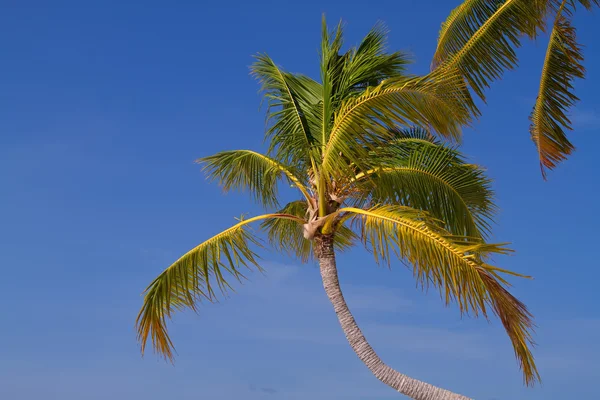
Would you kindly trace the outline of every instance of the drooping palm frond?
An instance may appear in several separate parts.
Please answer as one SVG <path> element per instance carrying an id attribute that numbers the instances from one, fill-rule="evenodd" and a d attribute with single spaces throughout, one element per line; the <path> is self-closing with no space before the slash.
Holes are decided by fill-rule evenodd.
<path id="1" fill-rule="evenodd" d="M 300 175 L 291 167 L 283 164 L 271 158 L 256 152 L 248 150 L 231 150 L 198 159 L 196 163 L 203 164 L 203 169 L 212 180 L 217 180 L 225 191 L 233 189 L 250 191 L 255 200 L 266 206 L 277 206 L 277 184 L 278 179 L 285 177 L 291 183 L 308 199 L 309 195 L 306 187 L 299 177 Z"/>
<path id="2" fill-rule="evenodd" d="M 575 28 L 571 24 L 570 19 L 563 13 L 558 13 L 550 37 L 541 77 L 539 93 L 533 110 L 530 117 L 531 123 L 530 130 L 531 136 L 538 150 L 542 174 L 545 178 L 547 169 L 552 169 L 569 155 L 574 148 L 564 132 L 572 129 L 571 122 L 567 115 L 568 110 L 578 99 L 573 92 L 573 79 L 584 77 L 585 70 L 581 63 L 583 59 L 581 49 L 576 40 Z"/>
<path id="3" fill-rule="evenodd" d="M 386 146 L 373 152 L 371 159 L 376 167 L 358 174 L 355 179 L 356 186 L 363 199 L 375 204 L 397 204 L 423 210 L 444 222 L 445 228 L 453 234 L 481 238 L 489 234 L 491 221 L 496 211 L 490 179 L 486 177 L 483 170 L 475 165 L 466 163 L 463 156 L 456 150 L 441 144 L 436 144 L 426 139 L 426 131 L 418 129 L 406 130 L 400 137 Z"/>
<path id="4" fill-rule="evenodd" d="M 155 350 L 168 359 L 173 359 L 173 344 L 167 332 L 167 320 L 171 318 L 173 313 L 188 308 L 196 311 L 196 305 L 204 300 L 213 302 L 216 298 L 215 287 L 226 293 L 231 287 L 229 282 L 232 278 L 238 280 L 243 276 L 240 267 L 253 267 L 260 270 L 255 252 L 250 248 L 250 244 L 258 244 L 254 236 L 245 228 L 248 223 L 266 219 L 290 219 L 300 224 L 304 221 L 295 216 L 284 214 L 268 214 L 241 221 L 237 224 L 202 243 L 185 254 L 158 276 L 145 291 L 144 302 L 136 321 L 138 336 L 143 352 L 150 336 Z"/>
<path id="5" fill-rule="evenodd" d="M 299 74 L 291 74 L 281 70 L 266 54 L 256 55 L 256 60 L 251 69 L 251 73 L 261 84 L 261 88 L 268 103 L 267 118 L 268 127 L 265 138 L 270 141 L 269 154 L 274 154 L 276 159 L 287 164 L 301 166 L 307 165 L 315 168 L 320 143 L 321 127 L 322 121 L 320 103 L 322 99 L 322 85 L 310 78 Z"/>
<path id="6" fill-rule="evenodd" d="M 533 344 L 531 333 L 533 325 L 532 318 L 527 308 L 509 293 L 504 287 L 508 282 L 499 274 L 521 275 L 489 265 L 484 260 L 491 254 L 505 254 L 508 250 L 502 245 L 487 244 L 476 239 L 466 243 L 463 239 L 454 237 L 444 230 L 422 211 L 400 206 L 381 206 L 366 210 L 348 207 L 338 210 L 352 215 L 361 224 L 363 241 L 371 246 L 377 261 L 381 260 L 389 262 L 390 258 L 395 255 L 406 262 L 413 270 L 415 276 L 420 284 L 425 287 L 432 285 L 439 289 L 447 304 L 456 301 L 461 312 L 488 315 L 488 306 L 499 316 L 511 340 L 523 372 L 525 382 L 530 385 L 540 378 L 529 346 Z"/>
<path id="7" fill-rule="evenodd" d="M 500 78 L 504 70 L 513 68 L 517 62 L 517 56 L 514 49 L 520 46 L 520 36 L 524 33 L 535 36 L 536 30 L 544 25 L 544 18 L 547 6 L 546 1 L 534 0 L 467 0 L 453 10 L 448 18 L 442 25 L 435 54 L 433 58 L 433 68 L 459 68 L 479 97 L 485 100 L 484 91 L 493 80 Z"/>
<path id="8" fill-rule="evenodd" d="M 533 340 L 533 316 L 526 306 L 509 292 L 506 288 L 507 283 L 502 280 L 499 276 L 479 269 L 478 272 L 485 289 L 490 295 L 487 301 L 490 305 L 495 315 L 499 318 L 505 329 L 512 343 L 515 355 L 519 363 L 519 366 L 523 373 L 524 382 L 529 386 L 533 386 L 536 381 L 541 381 L 539 373 L 537 369 L 531 349 L 535 344 Z"/>
<path id="9" fill-rule="evenodd" d="M 384 144 L 394 138 L 394 130 L 398 126 L 406 126 L 415 125 L 430 129 L 445 137 L 459 139 L 462 126 L 470 122 L 473 110 L 469 108 L 469 94 L 462 77 L 458 71 L 436 72 L 424 77 L 391 79 L 374 88 L 367 88 L 363 95 L 347 100 L 337 113 L 323 153 L 323 168 L 330 171 L 343 172 L 348 160 L 359 167 L 368 159 L 369 153 L 368 146 Z"/>

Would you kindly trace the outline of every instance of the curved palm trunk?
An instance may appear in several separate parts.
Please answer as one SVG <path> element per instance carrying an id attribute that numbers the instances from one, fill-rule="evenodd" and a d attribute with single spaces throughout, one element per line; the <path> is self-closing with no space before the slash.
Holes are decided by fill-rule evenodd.
<path id="1" fill-rule="evenodd" d="M 379 380 L 403 394 L 415 400 L 469 400 L 469 398 L 431 385 L 404 375 L 384 364 L 367 341 L 358 326 L 345 301 L 339 284 L 333 245 L 333 235 L 320 235 L 315 238 L 315 252 L 319 261 L 321 274 L 325 291 L 333 306 L 345 335 L 351 347 L 360 359 Z"/>

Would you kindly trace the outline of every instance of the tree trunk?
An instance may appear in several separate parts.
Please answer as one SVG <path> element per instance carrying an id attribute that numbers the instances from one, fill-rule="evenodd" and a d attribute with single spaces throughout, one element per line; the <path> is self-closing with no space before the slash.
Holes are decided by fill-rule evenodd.
<path id="1" fill-rule="evenodd" d="M 411 378 L 396 371 L 383 363 L 368 342 L 359 328 L 344 299 L 339 283 L 334 252 L 332 235 L 316 235 L 315 240 L 315 250 L 316 256 L 319 261 L 321 274 L 325 291 L 334 308 L 343 331 L 350 345 L 359 358 L 379 380 L 403 394 L 415 400 L 470 400 L 469 398 L 434 386 L 424 382 Z"/>

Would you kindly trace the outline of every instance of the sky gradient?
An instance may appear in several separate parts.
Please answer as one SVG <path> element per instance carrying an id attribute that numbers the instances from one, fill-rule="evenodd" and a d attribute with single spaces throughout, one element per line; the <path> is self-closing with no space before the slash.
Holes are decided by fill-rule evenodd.
<path id="1" fill-rule="evenodd" d="M 3 275 L 0 281 L 0 398 L 15 400 L 53 399 L 70 400 L 190 399 L 231 400 L 377 400 L 402 398 L 375 379 L 349 348 L 321 286 L 317 268 L 272 252 L 261 253 L 267 275 L 255 274 L 231 299 L 201 308 L 199 315 L 181 313 L 171 325 L 178 354 L 174 367 L 150 353 L 141 359 L 133 325 L 145 286 L 183 252 L 235 222 L 234 217 L 261 211 L 243 194 L 222 195 L 220 188 L 206 181 L 192 160 L 218 151 L 239 148 L 263 150 L 264 117 L 257 86 L 247 72 L 254 53 L 266 52 L 283 68 L 317 77 L 321 13 L 325 12 L 330 23 L 346 20 L 346 44 L 354 44 L 379 20 L 390 28 L 390 49 L 411 51 L 415 61 L 411 72 L 427 72 L 440 24 L 458 1 L 379 1 L 369 4 L 353 1 L 255 2 L 117 1 L 3 1 L 0 21 L 0 264 Z M 465 133 L 463 151 L 489 170 L 501 209 L 494 239 L 512 242 L 516 255 L 496 259 L 501 266 L 536 277 L 530 281 L 515 281 L 514 291 L 537 315 L 536 354 L 544 385 L 525 389 L 509 343 L 499 322 L 460 318 L 456 307 L 444 307 L 437 294 L 418 291 L 409 271 L 397 262 L 391 270 L 376 267 L 371 255 L 359 248 L 339 256 L 340 278 L 350 306 L 366 335 L 385 362 L 407 374 L 481 400 L 594 398 L 600 376 L 600 314 L 597 287 L 600 276 L 596 254 L 600 216 L 597 210 L 600 183 L 597 150 L 600 146 L 600 47 L 597 14 L 580 13 L 576 19 L 589 77 L 575 86 L 581 100 L 573 114 L 576 130 L 571 136 L 578 150 L 543 183 L 528 131 L 528 116 L 536 95 L 546 42 L 528 43 L 520 50 L 521 67 L 493 85 L 479 121 Z"/>

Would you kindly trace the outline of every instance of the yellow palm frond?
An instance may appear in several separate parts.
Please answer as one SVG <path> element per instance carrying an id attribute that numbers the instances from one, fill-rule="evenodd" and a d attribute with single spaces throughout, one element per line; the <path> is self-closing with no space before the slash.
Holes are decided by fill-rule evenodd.
<path id="1" fill-rule="evenodd" d="M 523 372 L 525 383 L 532 384 L 540 378 L 531 352 L 533 323 L 532 316 L 524 305 L 505 289 L 507 282 L 500 274 L 521 275 L 489 265 L 485 261 L 491 254 L 504 254 L 510 251 L 502 245 L 487 244 L 480 240 L 453 236 L 444 230 L 424 212 L 407 207 L 395 206 L 380 206 L 366 210 L 348 207 L 340 209 L 341 213 L 350 213 L 362 226 L 362 236 L 365 243 L 371 246 L 377 261 L 381 260 L 389 262 L 391 256 L 396 255 L 412 268 L 419 283 L 425 287 L 432 285 L 438 287 L 447 304 L 456 300 L 461 312 L 488 315 L 488 306 L 500 318 L 512 343 Z"/>
<path id="2" fill-rule="evenodd" d="M 530 118 L 531 122 L 530 130 L 532 139 L 538 150 L 542 173 L 545 178 L 545 170 L 553 168 L 575 149 L 566 136 L 565 131 L 572 129 L 571 122 L 567 115 L 567 111 L 578 99 L 573 92 L 573 79 L 584 77 L 585 70 L 581 63 L 583 57 L 576 39 L 575 28 L 571 26 L 569 19 L 560 13 L 556 19 L 551 33 L 541 78 L 538 96 Z"/>
<path id="3" fill-rule="evenodd" d="M 200 158 L 196 162 L 203 165 L 203 170 L 214 180 L 218 180 L 225 191 L 232 189 L 249 190 L 256 200 L 266 206 L 272 206 L 277 204 L 277 180 L 283 176 L 301 192 L 308 202 L 310 198 L 307 187 L 301 180 L 298 173 L 293 168 L 264 155 L 250 150 L 231 150 L 217 153 L 211 156 Z"/>
<path id="4" fill-rule="evenodd" d="M 158 276 L 146 289 L 143 304 L 136 321 L 138 336 L 143 352 L 150 337 L 155 350 L 169 360 L 173 358 L 173 344 L 167 332 L 167 320 L 171 318 L 173 313 L 188 308 L 195 310 L 198 303 L 204 300 L 213 302 L 216 298 L 215 286 L 224 293 L 230 289 L 230 278 L 238 280 L 243 277 L 240 267 L 254 267 L 260 270 L 255 252 L 248 245 L 257 243 L 253 235 L 246 229 L 246 225 L 256 221 L 268 219 L 290 219 L 301 225 L 304 221 L 296 216 L 284 214 L 267 214 L 244 220 L 202 243 L 185 254 Z"/>
<path id="5" fill-rule="evenodd" d="M 443 23 L 432 65 L 433 68 L 458 68 L 466 78 L 473 89 L 480 97 L 484 98 L 484 90 L 492 80 L 499 78 L 505 69 L 514 67 L 518 61 L 514 48 L 520 46 L 520 37 L 523 33 L 527 33 L 531 36 L 535 35 L 536 29 L 543 26 L 546 6 L 546 1 L 532 0 L 467 0 L 452 11 L 448 19 Z"/>
<path id="6" fill-rule="evenodd" d="M 462 126 L 470 122 L 473 110 L 470 106 L 470 96 L 464 81 L 458 70 L 433 73 L 424 77 L 391 79 L 374 88 L 368 89 L 361 95 L 345 102 L 337 113 L 323 154 L 323 167 L 329 171 L 342 172 L 348 160 L 359 167 L 368 157 L 368 147 L 382 144 L 394 138 L 393 130 L 397 127 L 414 125 L 432 129 L 440 135 L 456 139 L 460 137 Z"/>

